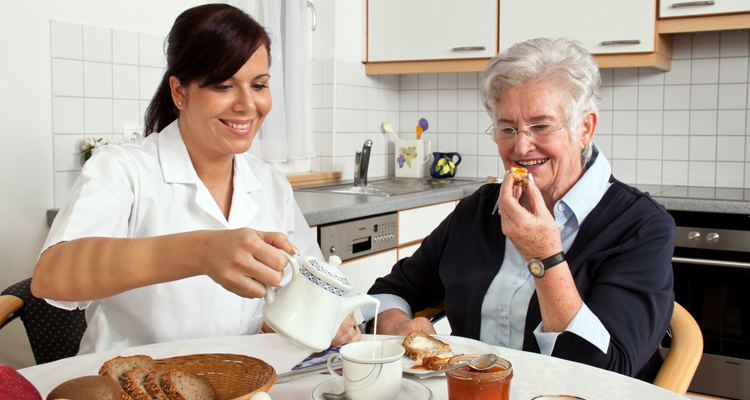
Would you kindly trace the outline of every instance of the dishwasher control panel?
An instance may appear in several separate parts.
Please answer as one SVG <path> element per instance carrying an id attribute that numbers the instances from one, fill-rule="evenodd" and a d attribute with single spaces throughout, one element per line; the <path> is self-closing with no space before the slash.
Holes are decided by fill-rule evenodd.
<path id="1" fill-rule="evenodd" d="M 318 232 L 319 244 L 326 260 L 332 255 L 337 255 L 343 261 L 378 252 L 398 247 L 398 213 L 390 213 L 339 222 L 318 226 Z"/>

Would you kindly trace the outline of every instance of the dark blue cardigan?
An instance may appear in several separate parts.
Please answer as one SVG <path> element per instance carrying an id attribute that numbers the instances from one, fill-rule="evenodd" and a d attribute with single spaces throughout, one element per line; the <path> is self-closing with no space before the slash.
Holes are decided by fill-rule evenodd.
<path id="1" fill-rule="evenodd" d="M 564 332 L 558 336 L 552 355 L 651 381 L 663 360 L 657 349 L 670 321 L 673 308 L 673 280 L 671 262 L 675 237 L 675 224 L 670 215 L 648 195 L 611 178 L 612 184 L 600 201 L 584 221 L 566 257 L 577 288 L 584 302 L 600 320 L 611 335 L 610 344 L 606 354 L 576 334 Z M 482 302 L 503 261 L 505 238 L 502 232 L 500 215 L 490 215 L 499 196 L 500 184 L 484 185 L 471 196 L 462 200 L 454 211 L 426 238 L 413 256 L 399 261 L 390 274 L 377 280 L 370 290 L 369 294 L 395 294 L 405 299 L 413 310 L 419 310 L 443 300 L 453 334 L 479 340 Z M 525 351 L 540 352 L 533 331 L 542 320 L 538 299 L 535 292 L 529 303 L 523 347 Z"/>

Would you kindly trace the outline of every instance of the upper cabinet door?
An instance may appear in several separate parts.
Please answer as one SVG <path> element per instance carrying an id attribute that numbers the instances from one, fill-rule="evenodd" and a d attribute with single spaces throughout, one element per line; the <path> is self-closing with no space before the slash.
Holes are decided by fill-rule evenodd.
<path id="1" fill-rule="evenodd" d="M 699 1 L 679 0 L 662 0 L 660 3 L 660 18 L 678 17 L 687 16 L 697 16 L 743 12 L 750 11 L 750 1 L 746 0 L 713 0 L 707 1 L 703 0 Z"/>
<path id="2" fill-rule="evenodd" d="M 543 37 L 557 38 L 564 37 L 580 41 L 587 50 L 594 54 L 654 52 L 655 46 L 656 0 L 500 0 L 500 24 L 499 35 L 500 51 L 505 50 L 513 44 L 534 38 Z"/>
<path id="3" fill-rule="evenodd" d="M 368 0 L 367 23 L 368 62 L 422 60 L 456 59 L 490 57 L 497 53 L 497 0 Z"/>

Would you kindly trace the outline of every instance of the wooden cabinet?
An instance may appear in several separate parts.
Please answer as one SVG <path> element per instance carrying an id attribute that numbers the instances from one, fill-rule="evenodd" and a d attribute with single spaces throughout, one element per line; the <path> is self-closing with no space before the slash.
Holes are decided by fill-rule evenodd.
<path id="1" fill-rule="evenodd" d="M 704 1 L 660 0 L 658 32 L 662 34 L 727 30 L 746 29 L 750 28 L 750 0 L 720 0 Z"/>
<path id="2" fill-rule="evenodd" d="M 483 69 L 490 57 L 497 53 L 497 15 L 498 0 L 463 0 L 459 2 L 452 0 L 368 0 L 367 5 L 367 42 L 366 71 L 368 75 L 377 74 L 413 72 L 439 72 L 440 66 L 449 66 L 454 71 L 478 71 Z"/>
<path id="3" fill-rule="evenodd" d="M 750 12 L 750 2 L 747 0 L 717 0 L 709 1 L 661 0 L 659 8 L 659 18 L 704 16 L 708 15 L 725 14 L 746 12 Z"/>
<path id="4" fill-rule="evenodd" d="M 399 211 L 398 215 L 399 219 L 398 228 L 398 242 L 399 246 L 416 241 L 420 241 L 430 233 L 455 209 L 456 201 L 447 202 L 423 207 Z"/>
<path id="5" fill-rule="evenodd" d="M 378 278 L 388 274 L 397 260 L 397 249 L 390 250 L 350 260 L 343 263 L 338 267 L 347 278 L 353 283 L 354 287 L 350 292 L 349 296 L 366 293 L 375 281 Z M 363 321 L 361 310 L 355 310 L 355 317 L 359 323 Z"/>

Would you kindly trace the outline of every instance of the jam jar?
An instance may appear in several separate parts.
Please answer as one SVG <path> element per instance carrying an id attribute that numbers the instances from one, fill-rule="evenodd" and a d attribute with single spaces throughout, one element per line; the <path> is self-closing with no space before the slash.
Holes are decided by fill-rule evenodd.
<path id="1" fill-rule="evenodd" d="M 497 363 L 493 366 L 486 370 L 475 370 L 467 365 L 451 371 L 446 372 L 448 389 L 448 396 L 449 400 L 508 400 L 510 391 L 510 383 L 513 376 L 512 366 L 510 362 L 499 357 Z M 451 358 L 448 362 L 449 367 L 461 362 L 467 362 L 478 355 L 461 355 Z"/>

